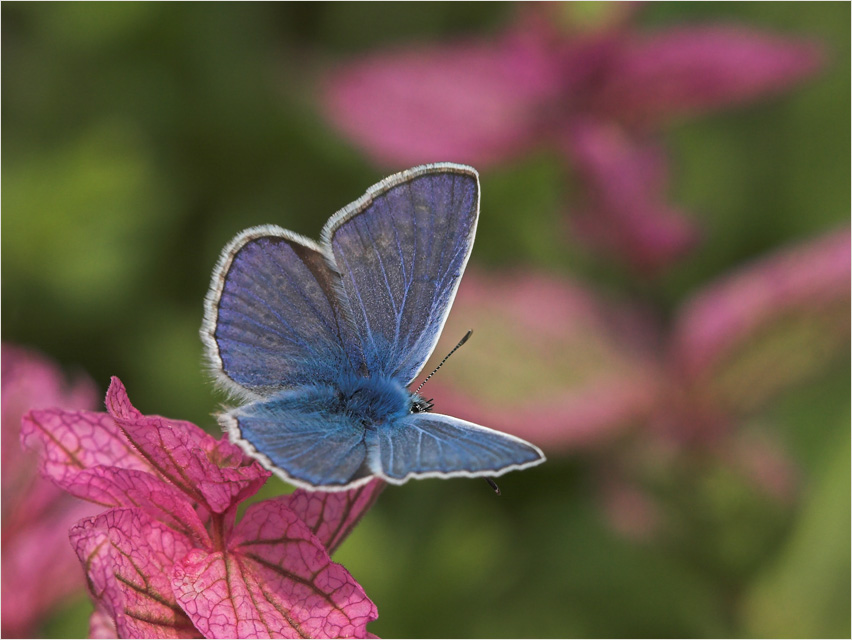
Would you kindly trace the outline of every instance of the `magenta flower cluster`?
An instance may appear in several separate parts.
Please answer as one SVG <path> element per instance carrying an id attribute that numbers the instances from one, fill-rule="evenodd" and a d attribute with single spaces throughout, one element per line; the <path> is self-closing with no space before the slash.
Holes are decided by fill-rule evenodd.
<path id="1" fill-rule="evenodd" d="M 96 607 L 91 623 L 92 637 L 200 637 L 225 638 L 298 637 L 367 637 L 366 623 L 377 618 L 377 609 L 347 570 L 329 557 L 383 488 L 379 481 L 346 493 L 302 492 L 250 504 L 239 521 L 236 510 L 262 486 L 270 474 L 225 438 L 217 440 L 192 423 L 143 415 L 131 405 L 121 382 L 114 377 L 106 397 L 107 413 L 53 409 L 31 411 L 23 420 L 21 438 L 25 447 L 39 451 L 41 473 L 70 494 L 109 509 L 79 522 L 70 531 L 71 544 L 84 568 Z"/>
<path id="2" fill-rule="evenodd" d="M 334 69 L 324 84 L 322 100 L 329 121 L 379 163 L 405 166 L 449 159 L 483 168 L 514 160 L 537 148 L 551 148 L 578 178 L 579 197 L 571 204 L 574 232 L 597 249 L 646 272 L 668 266 L 695 245 L 700 235 L 692 219 L 668 203 L 668 158 L 660 133 L 679 120 L 784 91 L 815 72 L 821 66 L 821 50 L 815 43 L 764 33 L 737 25 L 691 26 L 645 31 L 635 25 L 636 6 L 612 2 L 610 21 L 594 29 L 572 31 L 559 26 L 567 3 L 531 3 L 523 6 L 518 20 L 491 39 L 466 39 L 452 44 L 416 45 L 378 51 Z"/>

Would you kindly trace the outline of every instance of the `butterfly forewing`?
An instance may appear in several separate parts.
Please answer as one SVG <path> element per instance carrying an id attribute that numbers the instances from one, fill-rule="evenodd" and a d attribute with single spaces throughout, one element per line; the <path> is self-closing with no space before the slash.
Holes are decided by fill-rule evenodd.
<path id="1" fill-rule="evenodd" d="M 323 233 L 324 241 L 340 271 L 346 298 L 363 351 L 370 375 L 388 376 L 409 384 L 419 372 L 435 347 L 472 248 L 479 207 L 479 188 L 477 173 L 468 167 L 444 164 L 424 167 L 400 174 L 373 189 L 363 198 L 332 218 Z"/>
<path id="2" fill-rule="evenodd" d="M 325 256 L 312 242 L 277 227 L 266 226 L 250 229 L 237 236 L 225 250 L 213 278 L 202 335 L 213 367 L 223 375 L 225 383 L 264 397 L 278 390 L 320 381 L 333 382 L 341 372 L 358 368 L 360 345 L 351 332 L 351 323 L 343 320 L 346 312 L 341 306 L 339 275 L 327 265 Z"/>

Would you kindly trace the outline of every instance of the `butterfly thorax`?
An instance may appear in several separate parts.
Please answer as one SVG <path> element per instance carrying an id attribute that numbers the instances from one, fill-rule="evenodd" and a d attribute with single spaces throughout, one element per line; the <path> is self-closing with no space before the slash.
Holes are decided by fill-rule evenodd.
<path id="1" fill-rule="evenodd" d="M 419 398 L 394 379 L 379 377 L 362 377 L 358 376 L 344 381 L 337 390 L 338 410 L 368 428 L 394 421 L 409 414 Z"/>

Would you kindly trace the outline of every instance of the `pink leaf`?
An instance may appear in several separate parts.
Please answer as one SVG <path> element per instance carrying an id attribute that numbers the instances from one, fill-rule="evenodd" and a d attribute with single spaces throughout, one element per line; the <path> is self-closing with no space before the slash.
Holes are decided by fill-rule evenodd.
<path id="1" fill-rule="evenodd" d="M 258 503 L 250 507 L 234 532 L 226 551 L 212 553 L 196 549 L 174 568 L 173 585 L 178 601 L 199 629 L 208 637 L 241 637 L 248 638 L 271 637 L 365 637 L 367 622 L 376 618 L 376 610 L 361 588 L 342 566 L 331 562 L 325 549 L 302 521 L 278 500 Z"/>
<path id="2" fill-rule="evenodd" d="M 789 88 L 817 70 L 821 63 L 821 50 L 816 44 L 749 30 L 734 26 L 712 26 L 674 29 L 625 42 L 620 58 L 601 90 L 597 107 L 618 116 L 624 122 L 656 124 L 675 116 L 690 115 L 776 93 Z"/>
<path id="3" fill-rule="evenodd" d="M 78 497 L 108 507 L 135 507 L 142 510 L 151 517 L 203 545 L 210 543 L 210 538 L 199 517 L 187 497 L 173 486 L 146 472 L 110 467 L 97 467 L 84 470 L 73 476 L 63 488 Z"/>
<path id="4" fill-rule="evenodd" d="M 70 540 L 89 577 L 90 589 L 100 611 L 112 619 L 119 637 L 156 638 L 184 638 L 201 637 L 177 603 L 171 587 L 170 576 L 174 563 L 185 556 L 192 547 L 190 541 L 173 530 L 155 521 L 139 509 L 113 509 L 97 517 L 84 520 L 71 530 Z"/>
<path id="5" fill-rule="evenodd" d="M 110 616 L 97 608 L 90 617 L 89 628 L 89 638 L 106 640 L 118 638 L 118 633 L 113 620 Z"/>
<path id="6" fill-rule="evenodd" d="M 345 134 L 383 163 L 408 165 L 452 159 L 482 165 L 503 160 L 528 146 L 539 134 L 539 117 L 542 103 L 555 96 L 559 86 L 559 71 L 538 43 L 510 36 L 497 43 L 471 42 L 448 46 L 414 48 L 384 52 L 343 67 L 329 78 L 324 98 L 329 117 Z"/>
<path id="7" fill-rule="evenodd" d="M 274 499 L 251 505 L 238 525 L 228 547 L 256 563 L 255 575 L 263 576 L 263 582 L 284 601 L 295 603 L 293 610 L 299 615 L 293 619 L 313 637 L 365 637 L 367 623 L 377 618 L 376 606 L 368 599 L 363 590 L 342 565 L 331 562 L 325 548 L 296 514 Z"/>
<path id="8" fill-rule="evenodd" d="M 575 216 L 574 223 L 579 233 L 590 242 L 632 264 L 647 271 L 653 271 L 674 261 L 694 246 L 697 240 L 697 232 L 690 220 L 669 207 L 666 201 L 667 180 L 665 155 L 660 147 L 646 141 L 638 141 L 616 125 L 582 119 L 567 129 L 563 138 L 565 151 L 583 181 L 586 191 L 586 207 Z"/>
<path id="9" fill-rule="evenodd" d="M 152 474 L 153 470 L 132 448 L 108 415 L 90 412 L 67 412 L 56 409 L 30 412 L 23 420 L 22 437 L 26 446 L 42 449 L 41 464 L 43 472 L 60 487 L 76 497 L 107 507 L 141 507 L 154 517 L 202 541 L 207 539 L 207 534 L 187 498 L 174 487 Z M 114 460 L 119 466 L 105 466 Z"/>
<path id="10" fill-rule="evenodd" d="M 153 472 L 152 468 L 129 443 L 113 420 L 107 414 L 85 411 L 66 411 L 58 409 L 32 411 L 23 418 L 21 437 L 24 447 L 41 451 L 39 465 L 41 473 L 61 486 L 72 476 L 84 469 L 100 465 L 106 465 Z"/>
<path id="11" fill-rule="evenodd" d="M 375 479 L 367 484 L 352 490 L 339 492 L 308 491 L 298 490 L 289 495 L 278 498 L 284 505 L 296 513 L 308 526 L 326 548 L 330 556 L 339 547 L 361 518 L 371 507 L 386 486 L 383 481 Z"/>
<path id="12" fill-rule="evenodd" d="M 845 229 L 779 252 L 744 268 L 702 291 L 683 307 L 673 339 L 673 365 L 680 379 L 713 393 L 717 405 L 720 400 L 729 408 L 750 409 L 770 395 L 820 369 L 849 340 L 850 252 L 850 231 Z"/>
<path id="13" fill-rule="evenodd" d="M 206 505 L 214 512 L 221 513 L 235 503 L 256 492 L 270 475 L 257 463 L 245 457 L 237 447 L 226 440 L 217 440 L 192 423 L 153 416 L 144 416 L 130 404 L 125 388 L 117 378 L 113 378 L 107 394 L 107 408 L 128 439 L 154 469 L 189 496 Z"/>

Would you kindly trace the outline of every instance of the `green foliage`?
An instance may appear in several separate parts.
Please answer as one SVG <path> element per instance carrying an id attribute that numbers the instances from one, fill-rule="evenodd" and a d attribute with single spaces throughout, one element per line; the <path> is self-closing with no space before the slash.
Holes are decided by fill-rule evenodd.
<path id="1" fill-rule="evenodd" d="M 817 473 L 808 489 L 803 509 L 784 546 L 770 564 L 754 581 L 744 601 L 743 616 L 744 626 L 748 633 L 756 637 L 844 637 L 850 634 L 848 604 L 852 595 L 849 580 L 850 551 L 849 542 L 850 500 L 849 470 L 850 450 L 847 415 L 843 422 L 843 433 L 832 446 L 828 446 L 824 457 L 825 467 Z"/>

